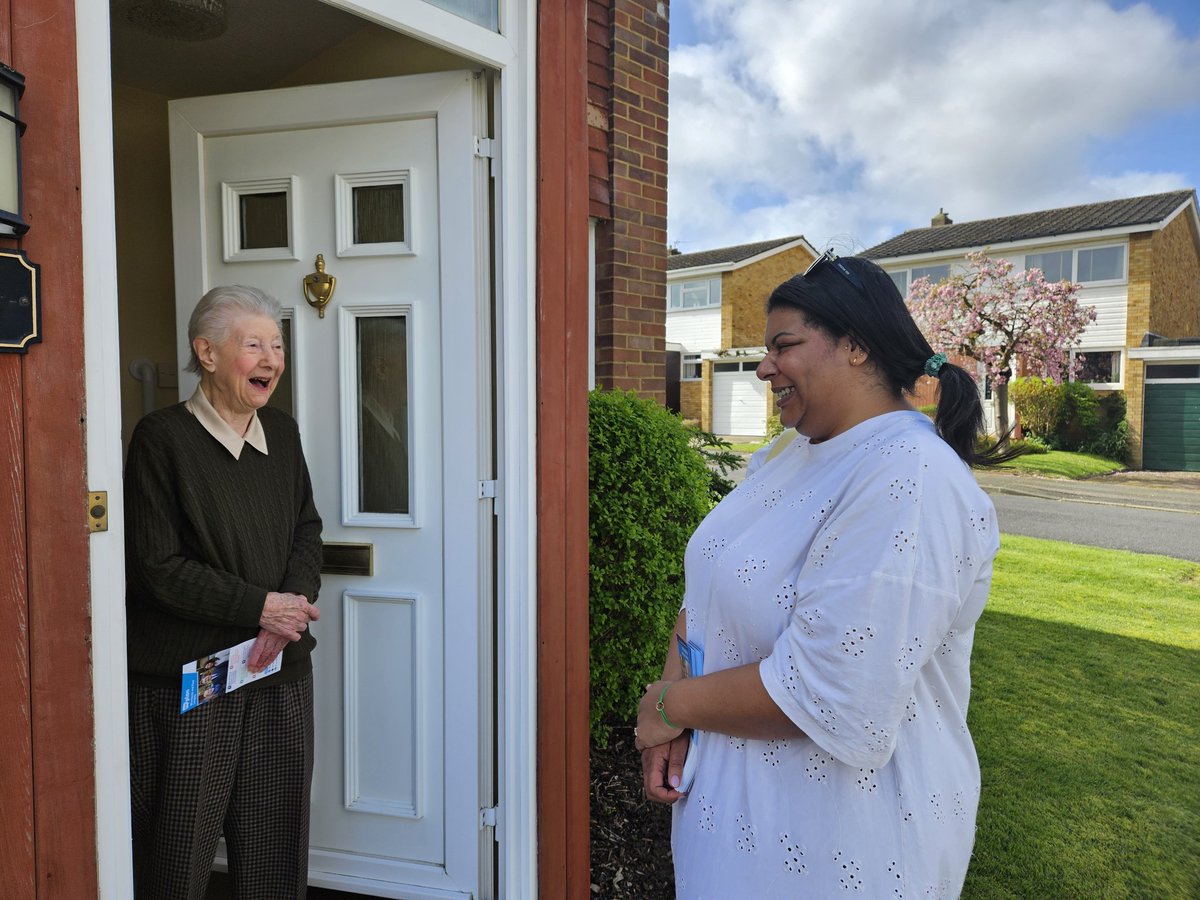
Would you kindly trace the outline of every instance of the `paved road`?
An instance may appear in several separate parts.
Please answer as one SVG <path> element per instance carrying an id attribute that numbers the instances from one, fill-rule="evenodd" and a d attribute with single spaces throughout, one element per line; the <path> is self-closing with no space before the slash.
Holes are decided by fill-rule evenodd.
<path id="1" fill-rule="evenodd" d="M 1165 555 L 1200 562 L 1200 473 L 1169 473 L 1131 472 L 1077 481 L 995 472 L 977 472 L 977 478 L 996 506 L 1002 532 L 1069 542 L 1083 545 Z M 732 476 L 739 482 L 744 470 Z"/>
<path id="2" fill-rule="evenodd" d="M 1159 554 L 1200 562 L 1200 474 L 1128 473 L 1083 481 L 1070 481 L 993 473 L 980 473 L 976 476 L 995 504 L 1002 532 L 1064 541 L 1090 546 Z"/>

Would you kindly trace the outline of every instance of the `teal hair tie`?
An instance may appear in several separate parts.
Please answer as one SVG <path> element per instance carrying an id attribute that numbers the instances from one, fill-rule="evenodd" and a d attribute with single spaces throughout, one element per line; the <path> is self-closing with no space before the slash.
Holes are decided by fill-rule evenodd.
<path id="1" fill-rule="evenodd" d="M 924 370 L 925 374 L 937 378 L 942 367 L 948 360 L 947 356 L 943 353 L 936 353 L 927 360 L 924 365 Z"/>

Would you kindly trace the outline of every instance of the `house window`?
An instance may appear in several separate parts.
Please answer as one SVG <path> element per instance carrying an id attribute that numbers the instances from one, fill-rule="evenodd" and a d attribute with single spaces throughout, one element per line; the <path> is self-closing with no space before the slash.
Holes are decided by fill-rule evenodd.
<path id="1" fill-rule="evenodd" d="M 724 362 L 714 363 L 714 372 L 719 373 L 727 373 L 743 371 L 750 372 L 755 372 L 760 362 L 758 359 L 753 361 L 733 362 Z"/>
<path id="2" fill-rule="evenodd" d="M 1147 364 L 1145 376 L 1147 381 L 1179 380 L 1200 380 L 1200 364 L 1182 363 L 1184 364 Z"/>
<path id="3" fill-rule="evenodd" d="M 717 306 L 721 304 L 721 282 L 719 277 L 715 278 L 673 282 L 668 285 L 668 311 L 686 310 Z"/>
<path id="4" fill-rule="evenodd" d="M 1089 384 L 1120 384 L 1122 379 L 1121 364 L 1122 354 L 1120 350 L 1089 350 L 1085 352 L 1072 350 L 1071 355 L 1073 360 L 1078 357 L 1082 357 L 1082 365 L 1074 380 Z"/>
<path id="5" fill-rule="evenodd" d="M 1069 281 L 1072 277 L 1072 250 L 1041 253 L 1026 254 L 1024 260 L 1025 270 L 1035 268 L 1040 269 L 1047 281 L 1057 283 L 1065 280 Z"/>
<path id="6" fill-rule="evenodd" d="M 950 273 L 950 267 L 947 263 L 942 265 L 936 265 L 920 267 L 914 267 L 911 271 L 911 277 L 913 281 L 925 277 L 929 279 L 931 283 L 935 284 L 949 277 Z"/>
<path id="7" fill-rule="evenodd" d="M 1125 265 L 1124 248 L 1120 246 L 1103 247 L 1079 250 L 1078 252 L 1076 280 L 1082 283 L 1108 281 L 1117 281 L 1125 279 Z"/>
<path id="8" fill-rule="evenodd" d="M 682 381 L 691 381 L 701 379 L 702 367 L 701 358 L 701 354 L 697 353 L 685 353 L 681 355 L 681 371 L 680 376 Z"/>
<path id="9" fill-rule="evenodd" d="M 888 273 L 895 284 L 902 298 L 907 295 L 908 287 L 908 273 L 905 269 L 904 271 L 892 271 Z"/>

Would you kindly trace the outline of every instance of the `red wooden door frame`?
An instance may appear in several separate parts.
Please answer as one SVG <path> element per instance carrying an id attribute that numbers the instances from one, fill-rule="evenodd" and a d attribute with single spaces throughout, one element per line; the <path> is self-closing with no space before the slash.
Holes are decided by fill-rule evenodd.
<path id="1" fill-rule="evenodd" d="M 5 728 L 2 835 L 0 877 L 7 898 L 77 898 L 97 895 L 95 800 L 90 642 L 91 634 L 86 511 L 82 230 L 74 0 L 12 0 L 0 7 L 0 36 L 6 61 L 27 79 L 20 113 L 28 128 L 22 141 L 25 214 L 32 228 L 19 244 L 41 268 L 42 343 L 32 345 L 27 355 L 0 360 L 0 398 L 7 416 L 0 424 L 0 446 L 10 480 L 0 492 L 0 548 L 7 576 L 0 585 L 0 634 L 10 658 L 4 661 L 3 709 Z"/>
<path id="2" fill-rule="evenodd" d="M 587 898 L 590 894 L 589 831 L 588 544 L 587 398 L 588 386 L 588 137 L 586 119 L 586 0 L 538 3 L 537 66 L 537 478 L 538 698 L 537 721 L 538 865 L 539 891 L 541 898 Z"/>

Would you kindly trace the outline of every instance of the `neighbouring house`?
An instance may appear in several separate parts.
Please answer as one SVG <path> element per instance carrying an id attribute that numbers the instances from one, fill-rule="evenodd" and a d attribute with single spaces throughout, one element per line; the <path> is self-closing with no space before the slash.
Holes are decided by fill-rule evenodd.
<path id="1" fill-rule="evenodd" d="M 1170 192 L 956 224 L 941 210 L 928 227 L 909 230 L 863 252 L 889 272 L 903 294 L 915 279 L 926 276 L 936 282 L 965 265 L 965 253 L 977 250 L 1012 261 L 1018 270 L 1038 267 L 1050 280 L 1067 279 L 1080 283 L 1079 299 L 1097 309 L 1097 319 L 1087 329 L 1076 352 L 1085 355 L 1080 379 L 1102 392 L 1124 392 L 1131 440 L 1130 464 L 1135 468 L 1200 471 L 1200 218 L 1194 189 Z"/>
<path id="2" fill-rule="evenodd" d="M 805 270 L 818 253 L 801 235 L 667 257 L 667 292 L 666 337 L 668 352 L 667 405 L 705 430 L 724 436 L 761 437 L 766 434 L 767 420 L 773 411 L 773 400 L 766 384 L 757 378 L 754 371 L 764 355 L 765 303 L 771 291 L 786 279 Z"/>
<path id="3" fill-rule="evenodd" d="M 131 897 L 122 487 L 123 444 L 141 414 L 189 395 L 195 383 L 184 370 L 187 315 L 206 287 L 234 281 L 264 286 L 284 303 L 289 379 L 272 398 L 299 422 L 329 548 L 326 562 L 316 656 L 317 753 L 309 876 L 311 884 L 380 897 L 585 899 L 589 894 L 587 386 L 593 382 L 663 397 L 668 6 L 652 0 L 254 0 L 7 0 L 0 13 L 0 82 L 0 208 L 0 249 L 16 261 L 0 288 L 0 436 L 9 488 L 0 493 L 0 716 L 7 745 L 0 759 L 0 893 L 5 899 Z M 369 347 L 382 347 L 402 382 L 393 413 L 407 419 L 408 454 L 388 472 L 411 488 L 405 513 L 377 513 L 363 503 L 358 423 L 367 403 L 360 375 Z M 303 279 L 320 270 L 338 279 L 327 309 L 309 308 Z"/>

